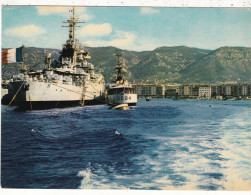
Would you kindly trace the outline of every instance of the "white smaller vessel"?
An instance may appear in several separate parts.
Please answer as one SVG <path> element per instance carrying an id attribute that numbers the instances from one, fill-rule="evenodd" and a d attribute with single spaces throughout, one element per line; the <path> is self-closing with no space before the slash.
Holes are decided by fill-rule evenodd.
<path id="1" fill-rule="evenodd" d="M 129 110 L 130 109 L 128 105 L 129 104 L 119 104 L 110 108 L 112 109 L 116 109 L 125 110 Z"/>
<path id="2" fill-rule="evenodd" d="M 116 77 L 114 81 L 113 80 L 111 84 L 108 84 L 107 96 L 107 100 L 108 104 L 115 107 L 116 106 L 122 104 L 128 104 L 128 106 L 135 106 L 137 103 L 137 95 L 134 90 L 131 84 L 129 84 L 127 80 L 124 79 L 122 75 L 122 71 L 123 67 L 121 62 L 120 61 L 121 53 L 117 53 L 116 55 L 118 60 L 117 61 L 116 69 L 117 71 Z"/>

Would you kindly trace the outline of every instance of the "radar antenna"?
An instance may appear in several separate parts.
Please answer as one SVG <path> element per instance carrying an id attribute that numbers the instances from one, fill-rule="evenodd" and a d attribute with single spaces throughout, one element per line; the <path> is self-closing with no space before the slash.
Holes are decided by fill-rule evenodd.
<path id="1" fill-rule="evenodd" d="M 72 10 L 70 10 L 72 13 L 72 15 L 69 20 L 68 20 L 62 23 L 67 23 L 70 25 L 66 26 L 61 26 L 64 27 L 68 27 L 69 29 L 69 39 L 72 39 L 75 43 L 75 27 L 79 27 L 81 26 L 76 26 L 76 24 L 80 23 L 84 23 L 86 22 L 81 22 L 77 21 L 80 19 L 77 17 L 75 17 L 75 8 L 74 6 Z"/>
<path id="2" fill-rule="evenodd" d="M 122 55 L 120 51 L 119 50 L 116 54 L 117 58 L 117 63 L 116 68 L 117 70 L 116 81 L 120 81 L 119 82 L 123 80 L 123 77 L 121 71 L 123 67 L 121 61 L 120 63 L 120 58 Z"/>
<path id="3" fill-rule="evenodd" d="M 51 69 L 51 52 L 50 54 L 48 50 L 45 50 L 46 53 L 45 60 L 46 67 L 45 68 L 49 70 Z"/>

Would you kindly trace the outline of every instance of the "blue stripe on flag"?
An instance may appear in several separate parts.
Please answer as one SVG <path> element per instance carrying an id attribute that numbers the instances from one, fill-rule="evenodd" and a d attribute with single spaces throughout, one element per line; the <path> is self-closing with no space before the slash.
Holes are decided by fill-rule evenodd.
<path id="1" fill-rule="evenodd" d="M 16 48 L 16 62 L 22 62 L 23 60 L 23 54 L 22 47 L 18 48 Z"/>

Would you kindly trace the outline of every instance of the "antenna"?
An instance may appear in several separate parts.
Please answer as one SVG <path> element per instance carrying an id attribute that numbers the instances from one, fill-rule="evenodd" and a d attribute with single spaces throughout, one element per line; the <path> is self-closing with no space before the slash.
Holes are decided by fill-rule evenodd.
<path id="1" fill-rule="evenodd" d="M 117 73 L 116 77 L 116 81 L 120 81 L 119 82 L 123 79 L 121 71 L 123 67 L 121 61 L 120 63 L 120 58 L 122 55 L 120 51 L 119 50 L 116 54 L 117 58 L 117 63 L 116 68 L 118 72 Z"/>
<path id="2" fill-rule="evenodd" d="M 45 60 L 46 68 L 49 69 L 51 68 L 51 53 L 48 53 L 50 52 L 46 49 L 45 51 L 46 55 Z"/>
<path id="3" fill-rule="evenodd" d="M 69 39 L 73 39 L 74 42 L 75 40 L 75 27 L 79 27 L 81 26 L 76 26 L 76 24 L 81 23 L 86 23 L 84 22 L 79 22 L 78 19 L 80 18 L 76 17 L 75 16 L 75 7 L 72 8 L 74 9 L 69 11 L 72 11 L 72 15 L 69 20 L 63 22 L 63 23 L 67 23 L 70 25 L 66 26 L 61 26 L 64 27 L 68 27 L 69 29 Z"/>
<path id="4" fill-rule="evenodd" d="M 119 50 L 116 54 L 117 58 L 117 66 L 115 67 L 119 66 L 117 67 L 121 67 L 122 63 L 120 62 L 120 58 L 122 55 L 120 51 Z"/>

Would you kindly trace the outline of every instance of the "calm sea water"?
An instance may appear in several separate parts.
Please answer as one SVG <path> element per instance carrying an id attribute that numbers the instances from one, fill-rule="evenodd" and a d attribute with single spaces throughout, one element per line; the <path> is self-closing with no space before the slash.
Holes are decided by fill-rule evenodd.
<path id="1" fill-rule="evenodd" d="M 181 190 L 251 190 L 251 101 L 175 101 L 163 99 L 148 102 L 140 100 L 137 106 L 128 111 L 110 110 L 104 105 L 35 111 L 18 112 L 12 107 L 6 112 L 2 105 L 1 144 L 1 184 L 3 188 L 43 188 L 76 189 L 80 188 L 87 189 L 133 189 L 156 190 L 160 189 Z"/>

